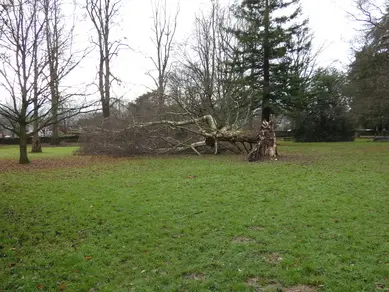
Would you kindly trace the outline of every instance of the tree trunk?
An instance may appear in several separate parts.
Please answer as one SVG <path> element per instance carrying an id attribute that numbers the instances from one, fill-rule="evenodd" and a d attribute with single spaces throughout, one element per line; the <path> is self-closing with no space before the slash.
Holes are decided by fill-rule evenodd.
<path id="1" fill-rule="evenodd" d="M 27 151 L 27 141 L 28 139 L 26 131 L 26 126 L 24 123 L 20 123 L 19 142 L 19 163 L 22 164 L 29 164 L 30 162 L 28 158 Z"/>
<path id="2" fill-rule="evenodd" d="M 108 16 L 106 16 L 105 23 L 104 36 L 104 65 L 105 69 L 104 80 L 104 100 L 105 106 L 103 109 L 103 114 L 104 118 L 108 118 L 110 115 L 111 91 L 111 80 L 110 61 L 111 56 L 110 51 L 111 53 L 110 47 L 111 45 L 109 40 L 110 32 L 110 25 Z M 110 15 L 109 14 L 109 8 L 110 7 L 106 6 L 106 15 Z"/>
<path id="3" fill-rule="evenodd" d="M 42 149 L 39 136 L 38 133 L 34 133 L 32 140 L 32 146 L 31 153 L 41 153 L 42 151 Z"/>
<path id="4" fill-rule="evenodd" d="M 258 142 L 254 149 L 249 153 L 247 158 L 249 162 L 260 161 L 268 158 L 277 160 L 278 156 L 276 142 L 276 138 L 272 122 L 263 121 L 261 127 L 261 131 L 258 137 Z"/>
<path id="5" fill-rule="evenodd" d="M 109 118 L 110 114 L 110 109 L 109 100 L 108 102 L 105 100 L 102 101 L 103 107 L 102 106 L 103 114 L 103 118 Z"/>
<path id="6" fill-rule="evenodd" d="M 42 151 L 38 130 L 39 124 L 38 119 L 39 121 L 38 102 L 38 88 L 37 83 L 38 83 L 37 79 L 38 75 L 37 70 L 38 72 L 37 65 L 35 62 L 34 67 L 35 65 L 34 72 L 35 75 L 34 80 L 34 112 L 33 119 L 34 117 L 33 128 L 32 148 L 31 151 L 33 153 L 41 153 Z"/>
<path id="7" fill-rule="evenodd" d="M 52 77 L 53 79 L 51 83 L 51 88 L 52 108 L 52 117 L 53 121 L 52 130 L 51 141 L 51 145 L 58 145 L 60 144 L 59 135 L 58 114 L 59 97 L 58 92 L 58 88 L 56 82 L 56 73 L 52 71 Z"/>
<path id="8" fill-rule="evenodd" d="M 59 131 L 58 122 L 55 122 L 52 127 L 51 146 L 52 145 L 59 145 L 60 143 L 59 135 Z"/>
<path id="9" fill-rule="evenodd" d="M 263 67 L 264 75 L 264 81 L 263 79 L 264 85 L 263 91 L 262 108 L 262 113 L 261 118 L 262 122 L 265 121 L 270 122 L 270 116 L 271 112 L 269 103 L 270 101 L 270 53 L 269 32 L 270 28 L 269 5 L 269 0 L 266 0 L 266 3 L 264 19 L 265 32 L 264 37 L 264 63 Z"/>

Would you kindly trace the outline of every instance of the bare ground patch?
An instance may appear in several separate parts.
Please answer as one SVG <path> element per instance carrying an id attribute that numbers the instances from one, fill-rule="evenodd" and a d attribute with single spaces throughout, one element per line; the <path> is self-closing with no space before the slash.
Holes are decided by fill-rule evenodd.
<path id="1" fill-rule="evenodd" d="M 317 288 L 312 286 L 302 285 L 298 285 L 290 287 L 285 288 L 279 283 L 271 281 L 270 283 L 264 284 L 263 280 L 262 280 L 258 277 L 251 277 L 247 279 L 246 278 L 245 284 L 250 287 L 255 288 L 255 291 L 262 291 L 264 292 L 269 291 L 275 292 L 273 291 L 292 292 L 316 292 Z"/>
<path id="2" fill-rule="evenodd" d="M 251 230 L 264 230 L 265 227 L 260 225 L 258 226 L 249 226 L 248 229 Z"/>
<path id="3" fill-rule="evenodd" d="M 265 258 L 268 263 L 272 264 L 276 264 L 280 263 L 283 259 L 281 255 L 277 253 L 273 253 L 265 255 Z"/>
<path id="4" fill-rule="evenodd" d="M 317 288 L 312 286 L 300 285 L 296 285 L 298 286 L 289 287 L 284 289 L 284 292 L 313 292 L 317 291 Z"/>
<path id="5" fill-rule="evenodd" d="M 254 291 L 263 292 L 278 292 L 284 291 L 284 289 L 281 284 L 273 281 L 267 281 L 262 279 L 258 277 L 250 277 L 252 278 L 248 278 L 245 282 L 246 286 L 248 286 L 254 288 Z"/>
<path id="6" fill-rule="evenodd" d="M 256 241 L 252 238 L 243 236 L 237 236 L 232 239 L 233 244 L 234 243 L 252 243 Z"/>
<path id="7" fill-rule="evenodd" d="M 111 163 L 116 162 L 122 159 L 103 156 L 70 156 L 72 157 L 56 158 L 40 158 L 32 160 L 30 164 L 23 165 L 19 164 L 17 159 L 1 159 L 0 164 L 0 172 L 31 172 L 39 170 L 47 170 L 69 168 L 79 168 L 90 167 L 88 166 L 104 163 Z"/>
<path id="8" fill-rule="evenodd" d="M 189 274 L 185 274 L 183 278 L 187 280 L 189 280 L 204 281 L 206 279 L 206 275 L 203 273 L 191 273 Z"/>
<path id="9" fill-rule="evenodd" d="M 256 277 L 251 277 L 253 278 L 248 278 L 246 281 L 246 285 L 252 287 L 260 287 L 259 282 L 260 282 L 260 278 Z"/>

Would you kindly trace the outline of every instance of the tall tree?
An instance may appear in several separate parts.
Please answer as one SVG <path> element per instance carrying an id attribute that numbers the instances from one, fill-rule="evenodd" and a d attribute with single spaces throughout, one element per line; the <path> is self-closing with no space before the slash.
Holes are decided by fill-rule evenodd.
<path id="1" fill-rule="evenodd" d="M 216 109 L 217 98 L 216 95 L 216 89 L 218 81 L 216 77 L 218 64 L 217 53 L 220 40 L 218 36 L 219 27 L 221 20 L 221 13 L 219 5 L 216 1 L 212 1 L 210 12 L 200 14 L 196 16 L 194 32 L 187 44 L 181 48 L 181 52 L 182 60 L 178 64 L 172 84 L 176 87 L 175 100 L 193 116 L 201 116 L 207 114 L 211 115 L 220 122 L 219 114 Z M 186 91 L 186 94 L 177 95 L 177 88 L 180 87 Z"/>
<path id="2" fill-rule="evenodd" d="M 171 81 L 172 96 L 177 103 L 194 117 L 205 115 L 212 115 L 218 123 L 220 127 L 228 127 L 239 128 L 244 122 L 247 116 L 247 105 L 240 102 L 241 91 L 241 87 L 237 81 L 240 74 L 230 70 L 229 64 L 234 56 L 233 52 L 236 44 L 235 40 L 232 34 L 228 33 L 227 28 L 233 24 L 232 16 L 228 9 L 224 9 L 218 1 L 212 1 L 209 11 L 200 13 L 196 15 L 193 33 L 187 43 L 181 49 L 181 60 L 176 65 L 174 75 Z"/>
<path id="3" fill-rule="evenodd" d="M 156 50 L 156 56 L 151 58 L 154 68 L 157 72 L 157 76 L 155 78 L 150 72 L 149 74 L 152 78 L 156 87 L 156 91 L 159 102 L 158 103 L 159 109 L 162 109 L 166 98 L 166 88 L 170 71 L 170 61 L 173 49 L 173 43 L 177 26 L 177 20 L 179 12 L 179 8 L 174 15 L 169 15 L 167 11 L 166 0 L 162 2 L 159 0 L 153 3 L 153 24 L 152 31 L 153 35 L 151 38 Z"/>
<path id="4" fill-rule="evenodd" d="M 49 54 L 46 49 L 46 36 L 45 32 L 47 17 L 42 0 L 13 0 L 1 6 L 0 20 L 4 25 L 1 30 L 0 47 L 0 56 L 2 63 L 0 70 L 0 86 L 6 91 L 6 95 L 0 99 L 0 114 L 5 120 L 2 126 L 17 135 L 20 141 L 19 161 L 22 165 L 29 163 L 27 152 L 27 144 L 32 124 L 35 138 L 40 130 L 86 110 L 89 105 L 78 91 L 65 93 L 54 105 L 50 97 L 51 82 L 49 64 Z M 59 70 L 59 76 L 66 76 L 77 64 L 77 62 L 70 65 L 65 63 Z M 55 116 L 53 107 L 62 108 Z M 33 145 L 39 146 L 39 142 Z M 72 98 L 77 97 L 77 101 Z"/>
<path id="5" fill-rule="evenodd" d="M 240 44 L 239 49 L 235 52 L 239 56 L 234 64 L 235 69 L 243 72 L 243 78 L 242 82 L 255 90 L 257 96 L 253 103 L 253 111 L 257 113 L 260 108 L 262 121 L 270 121 L 271 114 L 276 112 L 283 107 L 286 101 L 290 98 L 291 92 L 291 84 L 292 80 L 289 75 L 293 62 L 292 56 L 295 52 L 310 49 L 310 41 L 298 42 L 294 39 L 307 29 L 307 20 L 301 20 L 302 11 L 299 0 L 284 1 L 282 0 L 246 0 L 234 8 L 236 18 L 240 21 L 241 25 L 238 29 L 231 29 Z"/>
<path id="6" fill-rule="evenodd" d="M 86 7 L 89 17 L 93 24 L 96 34 L 95 40 L 92 42 L 97 46 L 99 53 L 98 78 L 98 88 L 102 105 L 103 117 L 107 119 L 110 115 L 111 97 L 111 90 L 113 80 L 118 80 L 113 74 L 111 67 L 112 58 L 117 55 L 120 48 L 123 44 L 118 40 L 112 40 L 111 30 L 115 23 L 115 19 L 118 17 L 120 8 L 121 0 L 86 0 Z"/>
<path id="7" fill-rule="evenodd" d="M 354 15 L 354 19 L 365 24 L 362 31 L 364 42 L 361 48 L 355 49 L 355 59 L 350 66 L 349 76 L 350 82 L 349 90 L 353 97 L 352 110 L 360 126 L 367 127 L 373 127 L 379 130 L 389 129 L 389 117 L 388 113 L 389 109 L 389 52 L 389 4 L 387 7 L 377 5 L 373 0 L 357 0 L 356 5 L 361 15 Z"/>
<path id="8" fill-rule="evenodd" d="M 45 58 L 39 58 L 38 52 L 41 44 L 44 22 L 40 21 L 40 9 L 38 0 L 27 1 L 21 0 L 13 0 L 2 6 L 1 17 L 2 27 L 0 43 L 1 51 L 0 56 L 3 64 L 0 73 L 1 78 L 0 85 L 8 93 L 8 97 L 4 101 L 0 103 L 0 115 L 6 119 L 8 124 L 2 126 L 15 133 L 19 137 L 20 141 L 19 146 L 20 150 L 19 163 L 24 164 L 30 163 L 27 154 L 28 126 L 32 123 L 36 124 L 38 120 L 38 112 L 45 102 L 45 86 L 38 86 L 45 83 L 43 74 L 46 64 Z M 36 125 L 34 129 L 36 133 L 38 129 Z M 37 96 L 41 96 L 39 100 Z"/>
<path id="9" fill-rule="evenodd" d="M 74 33 L 77 19 L 73 15 L 72 22 L 62 9 L 65 3 L 63 0 L 41 0 L 43 9 L 45 22 L 44 30 L 48 68 L 48 75 L 50 95 L 53 121 L 52 128 L 51 145 L 58 145 L 60 141 L 59 136 L 59 124 L 58 117 L 60 116 L 61 106 L 71 95 L 83 94 L 77 91 L 67 92 L 64 83 L 66 77 L 73 72 L 76 67 L 81 63 L 90 52 L 90 48 L 80 48 L 78 51 L 74 50 Z"/>
<path id="10" fill-rule="evenodd" d="M 304 102 L 305 104 L 300 113 L 301 122 L 296 127 L 294 134 L 296 140 L 304 142 L 321 142 L 350 141 L 354 139 L 354 132 L 349 113 L 350 99 L 346 91 L 347 83 L 347 74 L 333 68 L 327 69 L 319 68 L 314 74 L 307 89 L 307 97 Z"/>

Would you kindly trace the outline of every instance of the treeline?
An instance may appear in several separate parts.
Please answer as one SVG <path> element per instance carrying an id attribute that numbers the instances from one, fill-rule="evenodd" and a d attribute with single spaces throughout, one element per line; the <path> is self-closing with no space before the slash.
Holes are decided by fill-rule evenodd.
<path id="1" fill-rule="evenodd" d="M 237 151 L 250 152 L 253 137 L 259 133 L 264 121 L 277 124 L 278 120 L 286 121 L 298 141 L 348 141 L 353 139 L 355 128 L 372 128 L 381 131 L 389 127 L 388 106 L 389 68 L 388 7 L 377 6 L 373 0 L 356 0 L 355 4 L 359 12 L 354 18 L 364 21 L 363 42 L 355 52 L 355 59 L 346 72 L 333 68 L 320 68 L 317 63 L 320 52 L 312 49 L 314 33 L 310 29 L 308 20 L 304 17 L 300 0 L 243 0 L 226 7 L 213 0 L 208 10 L 197 13 L 190 38 L 181 44 L 177 43 L 175 37 L 179 19 L 179 11 L 167 11 L 166 2 L 153 2 L 151 36 L 155 52 L 151 59 L 154 69 L 148 73 L 154 84 L 154 88 L 131 103 L 114 94 L 115 85 L 124 81 L 112 71 L 112 60 L 120 57 L 120 50 L 130 45 L 112 36 L 113 27 L 121 27 L 118 21 L 123 0 L 87 0 L 76 5 L 85 12 L 86 21 L 91 25 L 91 44 L 80 50 L 75 37 L 77 18 L 70 25 L 64 9 L 65 2 L 61 0 L 8 0 L 0 7 L 0 55 L 4 65 L 0 70 L 1 85 L 7 94 L 0 102 L 0 125 L 20 137 L 20 163 L 28 163 L 26 143 L 28 127 L 32 127 L 34 134 L 34 151 L 40 151 L 39 130 L 52 126 L 53 144 L 58 142 L 58 124 L 65 120 L 73 120 L 84 128 L 84 144 L 93 143 L 92 147 L 84 147 L 98 153 L 110 151 L 145 153 L 161 153 L 190 149 L 198 153 L 203 147 L 216 153 L 222 148 L 220 142 L 227 143 Z M 76 87 L 64 83 L 90 52 L 97 52 L 96 62 L 97 71 L 90 74 L 96 77 L 95 92 L 87 85 Z M 91 95 L 96 96 L 99 106 L 86 101 Z M 89 110 L 94 112 L 85 116 Z"/>

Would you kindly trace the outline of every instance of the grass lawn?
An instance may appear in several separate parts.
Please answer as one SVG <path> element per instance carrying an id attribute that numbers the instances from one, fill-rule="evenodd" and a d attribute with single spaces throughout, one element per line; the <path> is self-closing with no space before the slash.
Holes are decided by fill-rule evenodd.
<path id="1" fill-rule="evenodd" d="M 249 164 L 238 156 L 112 159 L 74 166 L 60 167 L 67 158 L 73 161 L 86 158 L 71 158 L 72 148 L 45 148 L 46 153 L 38 157 L 31 156 L 33 163 L 23 168 L 0 172 L 0 291 L 289 291 L 389 291 L 389 144 L 368 142 L 308 144 L 282 142 L 279 151 L 284 157 L 279 161 Z M 16 149 L 0 146 L 0 164 L 7 158 L 16 157 Z M 26 171 L 41 160 L 53 160 L 57 153 L 61 158 L 47 167 Z"/>
<path id="2" fill-rule="evenodd" d="M 28 155 L 31 160 L 33 160 L 39 158 L 55 158 L 67 156 L 71 155 L 74 151 L 78 149 L 78 147 L 70 146 L 66 147 L 43 147 L 44 151 L 41 153 L 30 153 L 31 150 L 29 146 L 28 152 L 29 151 Z M 16 146 L 8 146 L 0 145 L 0 159 L 18 159 L 19 155 L 19 148 Z"/>

